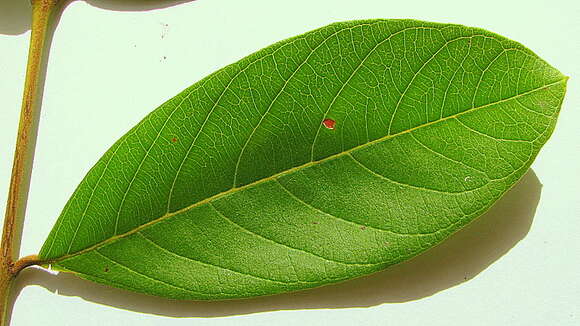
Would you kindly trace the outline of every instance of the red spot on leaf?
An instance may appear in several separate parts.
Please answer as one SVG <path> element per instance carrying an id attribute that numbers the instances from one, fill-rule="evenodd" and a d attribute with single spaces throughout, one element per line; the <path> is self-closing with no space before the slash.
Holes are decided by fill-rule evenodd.
<path id="1" fill-rule="evenodd" d="M 177 142 L 177 138 L 175 137 L 173 137 L 171 141 L 174 143 Z"/>
<path id="2" fill-rule="evenodd" d="M 327 129 L 333 130 L 335 129 L 336 121 L 331 119 L 324 119 L 322 123 Z"/>

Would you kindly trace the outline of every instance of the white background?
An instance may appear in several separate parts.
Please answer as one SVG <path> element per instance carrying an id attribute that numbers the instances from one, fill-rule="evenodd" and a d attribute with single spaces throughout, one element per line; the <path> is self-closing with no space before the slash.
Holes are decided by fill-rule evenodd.
<path id="1" fill-rule="evenodd" d="M 12 325 L 415 325 L 580 325 L 580 136 L 580 4 L 577 0 L 521 1 L 379 1 L 297 0 L 287 1 L 257 0 L 201 0 L 150 11 L 142 10 L 155 5 L 155 1 L 93 0 L 73 2 L 65 11 L 55 32 L 48 66 L 33 175 L 21 255 L 37 253 L 65 203 L 86 172 L 115 140 L 161 103 L 208 74 L 274 42 L 337 21 L 366 18 L 406 18 L 455 23 L 485 28 L 521 42 L 569 77 L 568 90 L 556 131 L 535 162 L 532 171 L 487 214 L 440 246 L 410 262 L 366 278 L 301 293 L 257 299 L 217 303 L 174 302 L 112 289 L 64 275 L 55 276 L 38 269 L 27 270 L 18 278 L 18 294 L 12 314 Z M 0 206 L 4 210 L 19 112 L 29 37 L 27 0 L 0 0 Z"/>

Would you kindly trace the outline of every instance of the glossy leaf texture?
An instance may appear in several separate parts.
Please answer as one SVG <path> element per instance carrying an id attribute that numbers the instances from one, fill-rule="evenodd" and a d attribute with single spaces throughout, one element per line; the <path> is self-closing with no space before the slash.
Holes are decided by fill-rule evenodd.
<path id="1" fill-rule="evenodd" d="M 369 20 L 338 23 L 274 44 L 212 74 L 157 108 L 111 147 L 86 176 L 69 200 L 39 255 L 45 263 L 87 279 L 130 290 L 179 299 L 222 299 L 265 295 L 319 286 L 371 273 L 406 260 L 432 247 L 483 213 L 521 178 L 553 131 L 564 96 L 567 78 L 520 44 L 482 29 L 409 20 Z"/>

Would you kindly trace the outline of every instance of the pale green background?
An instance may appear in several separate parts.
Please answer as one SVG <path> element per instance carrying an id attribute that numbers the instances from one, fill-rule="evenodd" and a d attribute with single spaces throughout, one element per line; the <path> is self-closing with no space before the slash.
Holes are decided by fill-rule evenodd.
<path id="1" fill-rule="evenodd" d="M 36 254 L 69 196 L 91 166 L 113 142 L 151 110 L 186 87 L 219 68 L 272 43 L 336 21 L 364 18 L 412 18 L 482 27 L 521 42 L 571 78 L 559 122 L 553 136 L 535 162 L 532 173 L 485 216 L 445 244 L 410 263 L 376 275 L 337 286 L 296 294 L 246 301 L 213 304 L 175 303 L 102 287 L 70 277 L 55 277 L 38 270 L 24 272 L 18 286 L 33 284 L 23 289 L 15 304 L 11 325 L 448 325 L 580 325 L 580 107 L 580 2 L 576 0 L 520 1 L 445 1 L 231 0 L 200 0 L 168 8 L 146 12 L 118 11 L 99 8 L 80 1 L 71 4 L 65 12 L 55 33 L 48 69 L 35 166 L 21 254 Z M 0 0 L 0 209 L 4 209 L 19 111 L 29 35 L 26 26 L 26 7 L 7 3 L 26 0 Z M 118 8 L 124 0 L 92 1 Z M 150 313 L 178 316 L 199 316 L 195 318 L 168 318 Z M 208 314 L 218 318 L 199 318 Z"/>

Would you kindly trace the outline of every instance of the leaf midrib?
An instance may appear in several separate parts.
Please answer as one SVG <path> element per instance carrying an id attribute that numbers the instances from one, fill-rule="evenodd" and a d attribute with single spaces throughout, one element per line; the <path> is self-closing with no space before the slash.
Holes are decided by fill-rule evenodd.
<path id="1" fill-rule="evenodd" d="M 387 135 L 329 156 L 315 161 L 311 161 L 301 165 L 277 173 L 273 175 L 242 186 L 232 188 L 226 191 L 217 194 L 178 210 L 164 215 L 160 217 L 124 233 L 113 236 L 77 252 L 64 255 L 57 258 L 44 260 L 39 263 L 43 265 L 55 263 L 74 257 L 104 246 L 131 235 L 149 227 L 162 221 L 208 203 L 212 201 L 260 184 L 303 169 L 331 160 L 336 159 L 355 151 L 411 132 L 426 127 L 452 119 L 470 113 L 522 97 L 567 81 L 568 77 L 565 77 L 556 81 L 535 88 L 522 93 L 493 102 L 476 107 L 473 107 L 461 112 L 440 119 L 425 123 L 409 129 L 393 134 Z"/>

